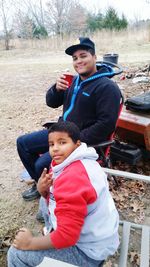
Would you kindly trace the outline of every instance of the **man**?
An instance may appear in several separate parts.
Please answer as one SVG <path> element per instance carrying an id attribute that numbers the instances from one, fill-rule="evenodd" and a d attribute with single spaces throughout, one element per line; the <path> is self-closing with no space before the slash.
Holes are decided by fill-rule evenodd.
<path id="1" fill-rule="evenodd" d="M 81 136 L 81 140 L 89 145 L 94 145 L 107 140 L 115 129 L 116 122 L 118 117 L 121 98 L 121 93 L 116 83 L 110 79 L 114 74 L 113 70 L 108 66 L 103 64 L 98 66 L 96 65 L 95 44 L 88 38 L 84 38 L 80 37 L 77 44 L 70 46 L 64 52 L 72 57 L 73 61 L 73 66 L 78 75 L 74 79 L 72 84 L 68 90 L 68 83 L 65 79 L 65 75 L 61 75 L 56 82 L 48 91 L 46 95 L 46 101 L 47 105 L 53 108 L 57 108 L 63 104 L 63 112 L 62 117 L 58 120 L 70 121 L 74 122 L 79 127 Z M 19 155 L 25 167 L 32 178 L 37 182 L 44 168 L 48 169 L 51 161 L 48 151 L 48 132 L 46 129 L 41 131 L 36 132 L 22 136 L 17 139 L 17 147 Z M 31 200 L 40 197 L 35 184 L 33 187 L 25 191 L 22 195 L 25 200 Z"/>

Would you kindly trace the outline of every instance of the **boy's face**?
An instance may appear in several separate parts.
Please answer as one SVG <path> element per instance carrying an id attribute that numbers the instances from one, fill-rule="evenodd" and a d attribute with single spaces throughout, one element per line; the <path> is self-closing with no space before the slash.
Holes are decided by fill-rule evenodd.
<path id="1" fill-rule="evenodd" d="M 73 60 L 73 64 L 74 68 L 79 75 L 84 79 L 85 79 L 89 77 L 95 73 L 97 71 L 96 66 L 96 55 L 91 55 L 91 53 L 85 50 L 76 50 L 78 51 L 74 52 L 72 56 Z"/>
<path id="2" fill-rule="evenodd" d="M 49 148 L 49 152 L 53 160 L 58 164 L 62 163 L 80 144 L 80 140 L 77 141 L 77 143 L 74 143 L 72 139 L 69 137 L 68 133 L 64 132 L 53 132 L 48 135 Z"/>

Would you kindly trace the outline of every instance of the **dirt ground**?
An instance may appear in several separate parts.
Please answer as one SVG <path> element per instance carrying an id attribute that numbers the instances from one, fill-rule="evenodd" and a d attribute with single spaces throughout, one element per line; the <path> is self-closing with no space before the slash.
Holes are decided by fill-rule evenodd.
<path id="1" fill-rule="evenodd" d="M 0 141 L 1 156 L 0 163 L 0 251 L 0 267 L 6 267 L 6 251 L 17 229 L 23 226 L 31 228 L 34 234 L 41 231 L 42 225 L 36 221 L 35 217 L 38 207 L 38 200 L 26 202 L 22 199 L 21 194 L 28 186 L 24 183 L 20 181 L 20 175 L 24 169 L 17 154 L 16 147 L 16 138 L 22 134 L 42 129 L 41 125 L 47 121 L 57 119 L 61 112 L 61 108 L 53 110 L 45 105 L 45 94 L 49 86 L 55 81 L 56 77 L 59 73 L 67 68 L 73 71 L 70 57 L 65 56 L 64 53 L 54 53 L 46 51 L 29 50 L 25 51 L 21 50 L 13 50 L 11 51 L 0 51 L 0 75 L 1 79 L 0 88 L 1 95 L 0 100 L 0 132 L 1 136 Z M 135 222 L 144 223 L 150 225 L 150 208 L 149 204 L 150 198 L 150 186 L 149 184 L 126 180 L 120 178 L 120 187 L 116 190 L 111 186 L 113 196 L 116 202 L 121 218 Z M 124 94 L 125 98 L 129 96 L 137 94 L 144 90 L 150 90 L 149 85 L 133 84 L 132 79 L 121 80 L 122 74 L 116 78 Z M 126 76 L 127 72 L 134 74 L 150 62 L 144 59 L 139 62 L 135 56 L 133 63 L 124 61 L 126 57 L 124 54 L 120 63 L 124 68 Z M 146 175 L 150 175 L 150 165 L 148 159 L 142 159 L 135 170 Z M 130 254 L 130 266 L 138 266 L 139 254 L 135 247 Z M 117 168 L 123 169 L 128 171 L 133 168 L 124 163 L 118 163 Z M 105 266 L 118 266 L 116 260 L 108 260 Z"/>

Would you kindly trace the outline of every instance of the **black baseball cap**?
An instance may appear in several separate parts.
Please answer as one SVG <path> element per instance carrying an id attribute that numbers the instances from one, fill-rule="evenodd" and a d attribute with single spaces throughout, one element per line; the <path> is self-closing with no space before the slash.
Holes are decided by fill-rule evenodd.
<path id="1" fill-rule="evenodd" d="M 74 45 L 73 45 L 69 47 L 65 50 L 65 53 L 69 55 L 73 55 L 73 53 L 79 49 L 92 49 L 94 52 L 95 55 L 95 46 L 94 42 L 89 39 L 90 38 L 79 37 L 79 38 Z"/>

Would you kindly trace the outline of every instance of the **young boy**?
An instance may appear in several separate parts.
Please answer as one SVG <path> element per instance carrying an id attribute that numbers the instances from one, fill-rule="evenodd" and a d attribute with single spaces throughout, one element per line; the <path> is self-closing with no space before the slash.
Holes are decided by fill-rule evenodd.
<path id="1" fill-rule="evenodd" d="M 49 231 L 45 236 L 33 237 L 30 231 L 24 228 L 20 229 L 8 253 L 8 267 L 32 267 L 41 263 L 44 257 L 47 257 L 60 260 L 72 264 L 83 267 L 96 267 L 105 259 L 110 255 L 114 254 L 119 245 L 118 230 L 118 214 L 111 196 L 109 192 L 106 174 L 102 170 L 100 166 L 96 161 L 98 157 L 94 148 L 88 146 L 84 143 L 80 143 L 80 132 L 78 128 L 74 123 L 68 122 L 61 122 L 53 124 L 48 133 L 49 151 L 52 158 L 51 168 L 49 174 L 45 168 L 38 182 L 38 189 L 41 195 L 47 199 L 49 214 Z"/>

